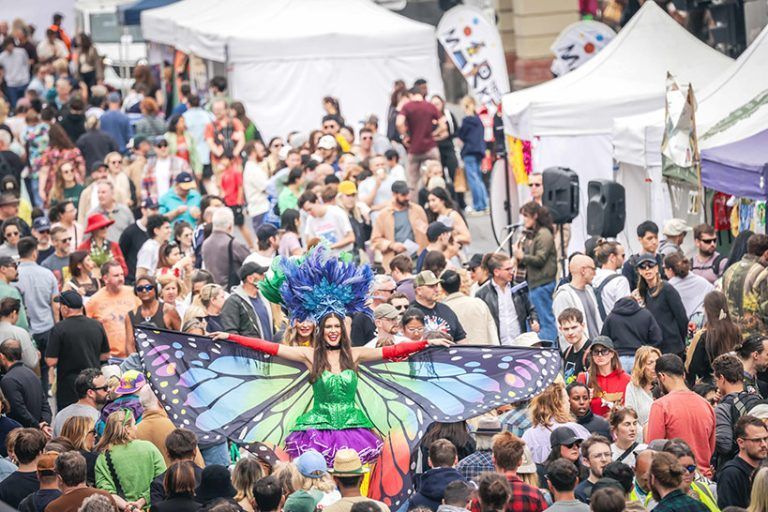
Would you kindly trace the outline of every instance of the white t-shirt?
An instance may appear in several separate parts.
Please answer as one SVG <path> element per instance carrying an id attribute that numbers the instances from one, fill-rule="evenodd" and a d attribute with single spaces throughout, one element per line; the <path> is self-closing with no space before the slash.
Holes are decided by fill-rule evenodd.
<path id="1" fill-rule="evenodd" d="M 396 181 L 390 173 L 382 182 L 378 189 L 374 198 L 373 205 L 389 204 L 391 201 L 393 196 L 391 190 L 392 184 Z M 368 196 L 372 193 L 375 186 L 376 178 L 371 176 L 359 184 L 358 193 L 358 197 Z M 374 222 L 379 212 L 377 211 L 371 211 L 371 222 Z"/>
<path id="2" fill-rule="evenodd" d="M 169 158 L 157 160 L 155 170 L 158 198 L 162 197 L 170 188 L 171 172 L 171 159 Z"/>
<path id="3" fill-rule="evenodd" d="M 344 213 L 342 209 L 334 205 L 328 205 L 325 215 L 320 217 L 307 216 L 305 235 L 307 240 L 316 237 L 322 238 L 331 244 L 333 244 L 343 239 L 349 233 L 353 231 L 348 216 Z M 353 242 L 338 248 L 333 249 L 333 253 L 337 254 L 342 251 L 350 251 L 353 247 Z"/>
<path id="4" fill-rule="evenodd" d="M 243 265 L 244 264 L 252 262 L 256 263 L 261 266 L 266 267 L 270 267 L 275 255 L 270 257 L 264 256 L 257 252 L 253 252 L 243 261 Z"/>
<path id="5" fill-rule="evenodd" d="M 147 269 L 149 275 L 154 276 L 156 271 L 159 257 L 159 252 L 160 244 L 153 239 L 148 239 L 141 247 L 137 255 L 136 269 L 141 268 Z"/>

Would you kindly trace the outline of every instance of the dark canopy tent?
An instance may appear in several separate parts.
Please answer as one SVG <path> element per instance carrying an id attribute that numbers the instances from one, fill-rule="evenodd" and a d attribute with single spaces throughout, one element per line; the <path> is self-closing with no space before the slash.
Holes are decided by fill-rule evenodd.
<path id="1" fill-rule="evenodd" d="M 119 7 L 119 17 L 123 25 L 140 25 L 141 11 L 162 7 L 176 2 L 179 0 L 139 0 L 136 2 Z"/>
<path id="2" fill-rule="evenodd" d="M 757 200 L 768 200 L 768 129 L 741 140 L 731 143 L 703 150 L 701 158 L 702 162 L 702 182 L 705 187 L 739 197 Z"/>

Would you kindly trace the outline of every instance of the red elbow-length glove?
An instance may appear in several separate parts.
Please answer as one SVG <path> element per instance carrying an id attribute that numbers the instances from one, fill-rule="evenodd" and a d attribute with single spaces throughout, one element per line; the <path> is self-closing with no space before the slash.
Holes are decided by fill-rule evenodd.
<path id="1" fill-rule="evenodd" d="M 229 334 L 228 339 L 246 347 L 271 355 L 277 356 L 280 344 L 256 338 L 242 336 L 235 334 Z"/>
<path id="2" fill-rule="evenodd" d="M 395 345 L 386 346 L 382 348 L 382 354 L 385 359 L 394 360 L 403 359 L 410 355 L 418 352 L 424 349 L 428 346 L 428 342 L 424 340 L 421 341 L 400 343 Z"/>

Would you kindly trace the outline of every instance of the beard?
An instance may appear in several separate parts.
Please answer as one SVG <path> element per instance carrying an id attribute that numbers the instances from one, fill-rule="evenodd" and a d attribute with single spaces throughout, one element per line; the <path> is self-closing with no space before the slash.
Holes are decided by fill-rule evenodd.
<path id="1" fill-rule="evenodd" d="M 661 497 L 659 493 L 656 489 L 655 487 L 651 486 L 651 493 L 653 497 L 653 498 L 657 503 L 661 501 Z"/>

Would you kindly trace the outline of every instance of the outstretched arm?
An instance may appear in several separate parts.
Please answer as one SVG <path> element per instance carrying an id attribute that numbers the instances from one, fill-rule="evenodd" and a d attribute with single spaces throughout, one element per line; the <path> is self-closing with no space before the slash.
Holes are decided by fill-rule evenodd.
<path id="1" fill-rule="evenodd" d="M 426 340 L 410 342 L 405 342 L 394 345 L 376 348 L 371 348 L 363 347 L 353 348 L 352 352 L 357 362 L 368 362 L 386 359 L 395 361 L 404 359 L 413 354 L 419 352 L 431 345 L 436 346 L 449 346 L 452 344 L 444 339 L 435 339 L 431 340 Z"/>
<path id="2" fill-rule="evenodd" d="M 247 337 L 231 333 L 222 332 L 213 334 L 213 339 L 220 340 L 229 340 L 245 347 L 250 348 L 265 353 L 283 358 L 291 361 L 303 363 L 310 366 L 312 362 L 311 354 L 313 350 L 307 347 L 295 347 L 251 337 Z"/>

